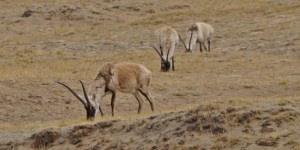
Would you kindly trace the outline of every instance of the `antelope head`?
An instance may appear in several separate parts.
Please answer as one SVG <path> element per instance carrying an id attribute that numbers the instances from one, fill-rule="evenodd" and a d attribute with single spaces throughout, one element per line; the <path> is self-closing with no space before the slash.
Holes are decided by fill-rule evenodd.
<path id="1" fill-rule="evenodd" d="M 157 52 L 161 59 L 161 71 L 164 72 L 168 72 L 171 66 L 169 59 L 169 52 L 171 47 L 170 46 L 167 52 L 167 56 L 165 60 L 163 57 L 163 55 L 162 53 L 161 55 L 162 51 L 161 49 L 161 54 L 155 46 L 152 46 L 156 52 Z"/>
<path id="2" fill-rule="evenodd" d="M 96 109 L 95 104 L 90 101 L 85 89 L 83 82 L 80 80 L 79 80 L 81 84 L 83 90 L 84 96 L 84 98 L 80 96 L 73 90 L 68 86 L 66 84 L 59 82 L 56 83 L 60 84 L 69 90 L 79 101 L 83 104 L 86 111 L 87 116 L 87 120 L 93 120 L 95 117 L 96 113 Z"/>

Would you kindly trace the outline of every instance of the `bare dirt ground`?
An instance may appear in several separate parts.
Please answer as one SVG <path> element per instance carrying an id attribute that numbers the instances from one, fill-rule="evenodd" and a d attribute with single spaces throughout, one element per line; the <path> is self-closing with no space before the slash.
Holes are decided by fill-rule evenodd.
<path id="1" fill-rule="evenodd" d="M 75 1 L 71 0 L 51 1 L 18 1 L 1 0 L 0 5 L 0 104 L 0 149 L 134 149 L 300 149 L 300 66 L 300 16 L 300 3 L 296 0 L 279 1 L 275 0 L 264 1 L 260 0 L 249 1 L 243 0 L 238 1 L 232 0 L 225 1 L 209 0 L 198 1 L 194 0 L 177 0 L 171 1 L 103 0 Z M 115 118 L 110 117 L 110 96 L 106 96 L 101 103 L 105 113 L 105 117 L 98 116 L 93 123 L 85 121 L 85 112 L 79 101 L 75 100 L 70 93 L 54 82 L 63 80 L 79 92 L 80 88 L 78 80 L 83 80 L 88 86 L 92 81 L 99 66 L 106 61 L 129 61 L 143 64 L 153 72 L 151 92 L 155 99 L 156 112 L 151 112 L 149 104 L 145 101 L 142 115 L 136 115 L 138 104 L 132 95 L 117 93 Z M 160 59 L 150 46 L 155 44 L 154 31 L 161 26 L 170 25 L 184 37 L 189 25 L 197 21 L 203 21 L 211 24 L 215 29 L 211 53 L 203 52 L 185 53 L 182 43 L 178 45 L 175 54 L 175 62 L 176 72 L 160 73 Z M 27 8 L 32 11 L 31 16 L 21 17 Z"/>

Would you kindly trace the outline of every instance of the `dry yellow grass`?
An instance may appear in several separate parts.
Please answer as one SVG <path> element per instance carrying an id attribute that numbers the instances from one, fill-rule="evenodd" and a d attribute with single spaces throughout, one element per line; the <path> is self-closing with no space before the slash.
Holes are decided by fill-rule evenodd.
<path id="1" fill-rule="evenodd" d="M 226 1 L 214 0 L 177 0 L 173 3 L 158 0 L 146 1 L 127 0 L 123 1 L 113 1 L 109 0 L 99 1 L 56 0 L 52 1 L 20 0 L 15 1 L 3 0 L 0 4 L 2 8 L 0 12 L 0 83 L 0 99 L 1 105 L 0 130 L 4 132 L 41 130 L 47 128 L 59 128 L 93 123 L 85 121 L 85 112 L 80 103 L 65 89 L 55 84 L 55 80 L 65 82 L 77 91 L 81 92 L 79 80 L 83 80 L 87 87 L 92 81 L 100 65 L 108 61 L 129 61 L 143 64 L 153 72 L 151 92 L 155 99 L 156 108 L 155 112 L 151 112 L 147 101 L 145 101 L 142 114 L 137 116 L 137 103 L 133 96 L 119 93 L 117 97 L 116 115 L 113 119 L 110 114 L 110 96 L 106 96 L 101 103 L 106 114 L 104 118 L 97 116 L 94 122 L 108 121 L 116 119 L 128 124 L 153 116 L 163 116 L 170 112 L 180 113 L 187 112 L 208 118 L 220 110 L 229 111 L 235 110 L 240 113 L 232 115 L 243 115 L 243 110 L 256 111 L 262 117 L 269 112 L 273 116 L 269 119 L 292 123 L 283 125 L 289 132 L 298 133 L 294 127 L 295 123 L 287 116 L 290 112 L 279 112 L 287 108 L 299 109 L 300 94 L 300 79 L 298 65 L 300 63 L 299 52 L 299 19 L 298 15 L 300 11 L 298 1 L 294 0 L 281 1 L 247 0 L 230 0 Z M 159 58 L 150 45 L 155 45 L 154 30 L 164 25 L 171 25 L 184 37 L 189 25 L 197 21 L 203 21 L 212 24 L 216 30 L 213 41 L 211 53 L 200 53 L 198 49 L 193 53 L 185 53 L 182 44 L 178 45 L 175 54 L 175 71 L 164 73 L 160 72 L 160 65 Z M 247 133 L 240 135 L 226 127 L 227 131 L 223 136 L 213 136 L 211 130 L 206 133 L 194 134 L 192 139 L 199 139 L 194 144 L 194 149 L 204 148 L 198 142 L 205 141 L 211 142 L 215 139 L 218 143 L 210 145 L 207 149 L 238 148 L 249 140 L 253 140 L 253 136 Z M 233 119 L 227 122 L 229 126 L 240 128 L 260 128 L 256 121 L 242 126 Z M 116 145 L 120 147 L 129 145 L 109 138 L 101 138 L 101 143 L 106 143 L 108 147 Z M 178 145 L 179 139 L 175 139 L 169 142 L 169 148 L 188 148 L 183 145 Z M 20 17 L 27 7 L 35 11 L 31 17 L 25 18 Z M 284 147 L 299 147 L 298 140 L 289 139 Z M 279 130 L 269 135 L 274 138 L 281 137 L 283 132 Z M 165 142 L 157 140 L 151 141 L 161 146 L 166 146 Z M 131 135 L 129 144 L 141 139 Z M 269 138 L 265 134 L 257 132 L 256 137 Z M 259 111 L 263 106 L 267 112 Z M 276 108 L 277 112 L 267 108 Z M 197 107 L 204 111 L 197 112 Z M 201 122 L 201 126 L 206 122 Z"/>

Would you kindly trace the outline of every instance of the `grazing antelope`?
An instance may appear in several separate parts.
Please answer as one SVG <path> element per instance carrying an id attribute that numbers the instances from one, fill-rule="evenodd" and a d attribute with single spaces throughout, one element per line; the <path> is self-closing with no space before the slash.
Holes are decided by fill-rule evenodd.
<path id="1" fill-rule="evenodd" d="M 176 47 L 179 40 L 178 34 L 177 31 L 169 26 L 165 26 L 163 27 L 162 27 L 157 30 L 156 29 L 155 35 L 159 46 L 160 52 L 158 50 L 155 46 L 152 46 L 161 58 L 161 71 L 163 72 L 167 72 L 172 67 L 173 72 L 175 70 L 174 61 L 174 52 Z"/>
<path id="2" fill-rule="evenodd" d="M 212 36 L 212 35 L 214 32 L 214 30 L 212 26 L 206 23 L 202 22 L 198 22 L 190 26 L 189 30 L 190 34 L 188 34 L 186 41 L 186 45 L 185 43 L 180 36 L 180 39 L 183 43 L 186 50 L 186 52 L 192 52 L 193 49 L 197 42 L 200 46 L 200 52 L 202 52 L 202 44 L 206 51 L 208 50 L 210 53 L 210 47 Z M 207 50 L 206 44 L 206 40 L 207 42 L 208 48 Z M 187 46 L 188 44 L 188 48 Z"/>
<path id="3" fill-rule="evenodd" d="M 116 96 L 116 92 L 129 93 L 133 94 L 137 100 L 139 104 L 138 110 L 138 114 L 142 111 L 143 100 L 141 94 L 147 99 L 150 104 L 152 112 L 154 108 L 153 98 L 150 93 L 149 90 L 152 75 L 151 71 L 144 66 L 140 64 L 126 62 L 118 63 L 113 63 L 109 62 L 102 65 L 99 70 L 98 73 L 91 86 L 91 91 L 92 95 L 90 96 L 87 95 L 84 85 L 82 81 L 80 81 L 83 91 L 84 97 L 79 96 L 77 93 L 65 84 L 60 82 L 57 82 L 65 87 L 83 104 L 86 111 L 88 120 L 93 120 L 96 114 L 100 111 L 102 117 L 104 115 L 101 109 L 100 104 L 101 99 L 107 94 L 112 93 L 111 103 L 112 115 L 113 117 L 114 115 L 115 102 Z M 90 98 L 92 99 L 90 102 Z"/>

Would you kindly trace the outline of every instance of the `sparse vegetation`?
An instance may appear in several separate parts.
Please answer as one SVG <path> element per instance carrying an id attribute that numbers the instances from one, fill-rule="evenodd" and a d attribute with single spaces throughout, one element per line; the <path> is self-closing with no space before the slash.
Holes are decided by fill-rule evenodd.
<path id="1" fill-rule="evenodd" d="M 300 63 L 299 42 L 300 24 L 299 15 L 299 2 L 295 0 L 278 1 L 246 0 L 229 0 L 225 1 L 209 0 L 187 0 L 163 1 L 156 0 L 146 1 L 120 0 L 89 1 L 59 0 L 38 2 L 32 0 L 22 1 L 1 0 L 0 5 L 0 89 L 0 149 L 30 149 L 34 148 L 55 149 L 123 149 L 262 149 L 300 149 L 299 141 L 300 73 L 298 67 Z M 95 118 L 94 122 L 87 122 L 81 105 L 66 91 L 60 88 L 54 81 L 65 81 L 78 91 L 77 80 L 82 79 L 88 84 L 92 82 L 100 65 L 108 61 L 127 61 L 143 64 L 153 72 L 153 80 L 151 90 L 157 104 L 155 113 L 145 106 L 142 115 L 136 115 L 137 103 L 133 101 L 134 97 L 120 94 L 116 101 L 116 110 L 119 114 L 114 117 L 110 117 L 110 96 L 100 101 L 106 116 Z M 198 21 L 210 23 L 215 29 L 211 53 L 184 53 L 184 46 L 180 43 L 176 49 L 176 71 L 165 73 L 159 71 L 160 62 L 150 46 L 155 41 L 154 30 L 161 26 L 170 25 L 180 33 L 185 33 L 191 24 Z M 32 13 L 27 17 L 22 17 L 23 12 L 30 9 Z"/>

